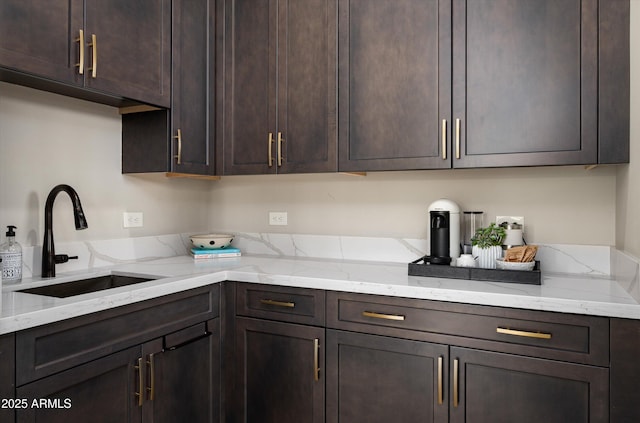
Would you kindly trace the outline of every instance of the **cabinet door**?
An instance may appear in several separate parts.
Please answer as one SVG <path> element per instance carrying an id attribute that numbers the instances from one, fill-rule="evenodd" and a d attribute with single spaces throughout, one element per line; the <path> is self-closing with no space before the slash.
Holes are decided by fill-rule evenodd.
<path id="1" fill-rule="evenodd" d="M 83 0 L 57 0 L 47 1 L 45 5 L 39 0 L 2 0 L 0 4 L 0 66 L 72 84 L 83 85 L 83 77 L 78 74 L 76 65 L 79 61 L 80 53 L 79 32 L 83 27 Z"/>
<path id="2" fill-rule="evenodd" d="M 139 422 L 141 418 L 141 409 L 138 405 L 138 398 L 136 394 L 141 388 L 138 370 L 135 366 L 141 356 L 140 347 L 134 347 L 56 374 L 17 388 L 17 398 L 26 398 L 29 403 L 28 407 L 17 411 L 17 423 L 45 422 L 50 423 L 87 422 L 102 423 L 123 422 Z"/>
<path id="3" fill-rule="evenodd" d="M 451 422 L 484 422 L 491 423 L 504 422 L 533 423 L 541 422 L 552 423 L 607 422 L 609 414 L 609 372 L 607 368 L 596 367 L 461 348 L 451 348 L 451 362 L 452 382 L 450 388 Z"/>
<path id="4" fill-rule="evenodd" d="M 15 398 L 15 334 L 5 334 L 0 337 L 0 400 L 7 400 Z M 15 421 L 15 412 L 13 407 L 3 407 L 0 407 L 0 421 L 4 421 L 11 422 Z"/>
<path id="5" fill-rule="evenodd" d="M 327 422 L 337 423 L 416 422 L 448 422 L 447 380 L 448 370 L 448 347 L 443 345 L 386 337 L 331 330 L 327 330 Z"/>
<path id="6" fill-rule="evenodd" d="M 337 0 L 279 0 L 278 11 L 278 65 L 277 132 L 282 135 L 281 152 L 282 159 L 278 163 L 277 173 L 323 172 L 337 170 L 337 44 Z"/>
<path id="7" fill-rule="evenodd" d="M 276 110 L 276 68 L 277 0 L 226 0 L 225 15 L 225 106 L 223 135 L 224 141 L 224 174 L 259 174 L 275 172 Z"/>
<path id="8" fill-rule="evenodd" d="M 242 416 L 241 421 L 251 423 L 324 423 L 324 328 L 245 318 L 237 318 L 236 349 L 238 384 L 237 401 L 241 408 L 238 414 Z"/>
<path id="9" fill-rule="evenodd" d="M 215 100 L 216 96 L 215 73 L 215 31 L 216 25 L 214 0 L 173 0 L 172 61 L 172 123 L 170 168 L 172 172 L 211 175 L 215 172 L 214 148 L 215 130 Z"/>
<path id="10" fill-rule="evenodd" d="M 105 92 L 163 107 L 170 107 L 170 75 L 171 5 L 169 0 L 112 0 L 108 1 L 94 0 L 85 0 L 86 8 L 85 36 L 87 44 L 93 44 L 87 47 L 87 57 L 86 86 Z"/>
<path id="11" fill-rule="evenodd" d="M 219 344 L 219 318 L 207 323 L 203 323 L 165 337 L 163 351 L 152 350 L 143 352 L 150 358 L 149 379 L 153 375 L 153 395 L 149 403 L 152 409 L 152 422 L 157 423 L 187 422 L 192 423 L 216 423 L 220 421 L 220 404 L 219 389 L 220 385 L 219 368 L 220 359 Z"/>
<path id="12" fill-rule="evenodd" d="M 348 171 L 447 168 L 451 166 L 448 138 L 450 131 L 451 97 L 451 5 L 449 1 L 427 0 L 339 0 L 339 171 Z"/>
<path id="13" fill-rule="evenodd" d="M 510 166 L 597 163 L 597 123 L 598 9 L 597 0 L 546 0 L 532 1 L 510 0 L 453 0 L 453 106 L 455 155 L 453 167 Z"/>

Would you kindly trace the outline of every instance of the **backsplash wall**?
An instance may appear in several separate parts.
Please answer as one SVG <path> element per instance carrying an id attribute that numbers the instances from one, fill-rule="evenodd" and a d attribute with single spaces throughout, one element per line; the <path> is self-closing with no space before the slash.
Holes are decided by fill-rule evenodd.
<path id="1" fill-rule="evenodd" d="M 496 215 L 525 215 L 525 229 L 527 242 L 570 244 L 615 245 L 615 167 L 601 167 L 591 170 L 577 167 L 564 167 L 394 172 L 369 173 L 366 177 L 340 174 L 241 176 L 224 177 L 213 186 L 210 218 L 213 229 L 241 232 L 334 235 L 410 238 L 427 238 L 427 210 L 430 203 L 439 198 L 445 197 L 457 202 L 463 210 L 481 210 L 485 212 L 485 223 L 494 220 Z M 268 211 L 286 211 L 288 215 L 288 226 L 268 226 Z"/>

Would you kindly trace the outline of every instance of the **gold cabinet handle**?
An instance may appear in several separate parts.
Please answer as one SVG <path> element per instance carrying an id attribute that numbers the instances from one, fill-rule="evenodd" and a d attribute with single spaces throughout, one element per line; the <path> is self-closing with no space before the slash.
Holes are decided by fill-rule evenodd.
<path id="1" fill-rule="evenodd" d="M 75 66 L 79 68 L 77 72 L 81 75 L 85 74 L 84 73 L 85 51 L 85 40 L 84 33 L 83 29 L 79 29 L 79 37 L 74 40 L 75 41 L 79 42 L 79 61 Z"/>
<path id="2" fill-rule="evenodd" d="M 92 42 L 87 46 L 92 47 L 92 67 L 87 70 L 91 70 L 91 77 L 96 79 L 97 75 L 97 38 L 96 34 L 92 34 L 91 39 L 92 37 Z"/>
<path id="3" fill-rule="evenodd" d="M 443 357 L 439 355 L 437 362 L 437 392 L 438 398 L 437 400 L 439 405 L 442 405 L 444 400 L 443 395 Z"/>
<path id="4" fill-rule="evenodd" d="M 319 356 L 319 349 L 320 347 L 318 338 L 314 338 L 314 361 L 314 381 L 319 381 L 320 377 Z"/>
<path id="5" fill-rule="evenodd" d="M 154 400 L 155 388 L 155 384 L 154 355 L 153 353 L 148 355 L 148 359 L 146 362 L 148 367 L 149 375 L 149 385 L 146 389 L 148 393 L 148 400 Z"/>
<path id="6" fill-rule="evenodd" d="M 181 133 L 181 129 L 177 129 L 177 135 L 172 138 L 178 139 L 177 140 L 177 145 L 178 143 L 177 150 L 177 155 L 173 156 L 177 159 L 177 164 L 180 165 L 181 163 L 182 140 Z"/>
<path id="7" fill-rule="evenodd" d="M 260 302 L 262 304 L 276 306 L 281 307 L 294 308 L 296 303 L 292 302 L 280 301 L 269 299 L 261 299 Z"/>
<path id="8" fill-rule="evenodd" d="M 446 161 L 447 155 L 447 120 L 443 118 L 442 123 L 441 135 L 442 143 L 442 159 Z"/>
<path id="9" fill-rule="evenodd" d="M 282 150 L 282 143 L 285 141 L 283 137 L 281 132 L 278 132 L 277 145 L 278 164 L 278 168 L 282 166 L 283 157 Z"/>
<path id="10" fill-rule="evenodd" d="M 460 135 L 461 123 L 461 119 L 457 118 L 459 119 L 456 119 L 456 129 L 455 127 L 456 135 L 455 139 L 456 141 L 456 159 L 460 159 Z"/>
<path id="11" fill-rule="evenodd" d="M 530 338 L 543 339 L 552 339 L 552 333 L 535 332 L 518 330 L 506 328 L 498 327 L 496 330 L 497 333 L 515 336 L 526 337 Z"/>
<path id="12" fill-rule="evenodd" d="M 272 167 L 273 165 L 272 149 L 273 139 L 273 133 L 269 132 L 268 137 L 268 167 Z"/>
<path id="13" fill-rule="evenodd" d="M 138 386 L 139 388 L 137 392 L 135 392 L 135 395 L 138 399 L 137 403 L 140 408 L 143 404 L 143 397 L 144 381 L 142 363 L 142 358 L 138 358 L 137 361 L 137 365 L 133 367 L 135 368 L 138 374 Z"/>
<path id="14" fill-rule="evenodd" d="M 453 405 L 454 407 L 458 407 L 459 403 L 459 359 L 455 359 L 453 365 Z"/>
<path id="15" fill-rule="evenodd" d="M 363 311 L 361 316 L 381 319 L 399 321 L 404 321 L 406 316 L 402 315 L 388 314 L 368 311 Z"/>

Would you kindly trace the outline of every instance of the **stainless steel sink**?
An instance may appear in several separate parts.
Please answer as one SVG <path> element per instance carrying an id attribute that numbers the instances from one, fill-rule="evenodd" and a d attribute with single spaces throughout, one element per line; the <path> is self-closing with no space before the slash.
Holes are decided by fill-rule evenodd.
<path id="1" fill-rule="evenodd" d="M 100 291 L 118 287 L 126 286 L 153 280 L 152 278 L 128 276 L 111 274 L 109 275 L 77 280 L 63 283 L 44 286 L 16 291 L 20 292 L 60 298 L 64 298 L 78 295 Z"/>

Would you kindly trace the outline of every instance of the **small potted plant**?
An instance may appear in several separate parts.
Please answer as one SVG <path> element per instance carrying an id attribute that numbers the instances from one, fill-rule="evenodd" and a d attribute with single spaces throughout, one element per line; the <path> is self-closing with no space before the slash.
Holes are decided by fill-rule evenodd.
<path id="1" fill-rule="evenodd" d="M 505 228 L 498 226 L 494 223 L 491 223 L 488 227 L 477 229 L 474 235 L 471 239 L 472 247 L 472 255 L 478 258 L 478 266 L 483 268 L 496 269 L 496 259 L 502 257 L 502 243 L 506 235 Z"/>

